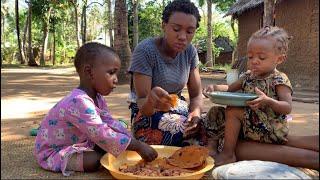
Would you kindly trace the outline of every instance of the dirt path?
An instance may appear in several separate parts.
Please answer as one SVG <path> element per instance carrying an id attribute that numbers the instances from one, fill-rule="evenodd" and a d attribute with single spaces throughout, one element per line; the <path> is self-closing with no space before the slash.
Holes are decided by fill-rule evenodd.
<path id="1" fill-rule="evenodd" d="M 38 127 L 38 125 L 48 110 L 60 99 L 69 93 L 73 88 L 77 86 L 78 78 L 75 73 L 74 68 L 52 69 L 28 68 L 16 69 L 18 68 L 5 68 L 1 70 L 1 179 L 16 179 L 25 178 L 29 179 L 42 178 L 50 178 L 56 179 L 67 178 L 62 176 L 61 173 L 54 173 L 42 170 L 36 163 L 32 154 L 34 143 L 34 137 L 29 136 L 29 130 L 34 127 Z M 292 115 L 294 120 L 290 122 L 291 134 L 300 135 L 310 135 L 319 134 L 319 108 L 318 104 L 313 104 L 294 102 Z M 126 100 L 129 89 L 129 85 L 119 85 L 110 96 L 106 97 L 107 102 L 114 117 L 129 120 L 130 114 Z M 76 173 L 69 179 L 110 179 L 111 177 L 108 171 L 102 168 L 100 171 L 93 173 Z M 208 110 L 212 104 L 207 98 L 205 101 L 205 110 Z M 187 91 L 182 92 L 186 95 Z"/>

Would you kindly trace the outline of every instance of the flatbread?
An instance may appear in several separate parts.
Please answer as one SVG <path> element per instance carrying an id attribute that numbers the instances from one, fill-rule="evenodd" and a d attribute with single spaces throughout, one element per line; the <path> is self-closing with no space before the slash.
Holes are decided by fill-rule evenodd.
<path id="1" fill-rule="evenodd" d="M 196 145 L 191 145 L 193 146 L 189 146 L 183 147 L 175 152 L 174 154 L 167 159 L 168 163 L 174 166 L 181 168 L 188 168 L 186 169 L 195 168 L 201 166 L 205 163 L 206 158 L 208 157 L 209 153 L 208 149 L 204 147 Z"/>
<path id="2" fill-rule="evenodd" d="M 175 94 L 170 94 L 171 101 L 170 102 L 170 103 L 174 109 L 178 104 L 178 101 L 179 97 Z"/>

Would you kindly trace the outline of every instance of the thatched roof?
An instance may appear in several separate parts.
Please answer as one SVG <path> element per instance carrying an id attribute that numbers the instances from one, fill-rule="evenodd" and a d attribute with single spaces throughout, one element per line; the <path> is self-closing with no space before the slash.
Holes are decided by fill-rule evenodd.
<path id="1" fill-rule="evenodd" d="M 220 47 L 224 49 L 220 52 L 224 52 L 224 53 L 228 52 L 232 52 L 233 50 L 233 46 L 232 46 L 229 38 L 225 37 L 218 37 L 214 39 L 214 42 L 217 47 Z"/>
<path id="2" fill-rule="evenodd" d="M 240 15 L 245 11 L 252 9 L 262 4 L 263 5 L 264 0 L 237 0 L 230 8 L 226 14 L 225 16 L 232 15 L 234 17 L 236 17 Z"/>

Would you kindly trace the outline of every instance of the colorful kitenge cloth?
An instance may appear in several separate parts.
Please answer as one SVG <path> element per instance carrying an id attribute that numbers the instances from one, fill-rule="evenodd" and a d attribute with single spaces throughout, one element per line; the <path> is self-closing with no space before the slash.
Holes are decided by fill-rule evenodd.
<path id="1" fill-rule="evenodd" d="M 98 106 L 96 106 L 93 100 L 83 91 L 79 89 L 74 89 L 71 93 L 56 104 L 48 113 L 41 123 L 35 142 L 34 154 L 40 166 L 45 169 L 62 173 L 67 176 L 72 172 L 66 169 L 69 160 L 73 154 L 80 155 L 85 151 L 93 151 L 94 147 L 97 145 L 105 151 L 114 155 L 117 156 L 127 148 L 131 141 L 132 136 L 130 132 L 121 125 L 118 121 L 113 119 L 108 109 L 104 98 L 98 93 L 97 98 Z M 83 169 L 83 161 L 79 157 L 79 169 Z"/>
<path id="2" fill-rule="evenodd" d="M 275 112 L 269 107 L 261 108 L 257 110 L 253 110 L 249 107 L 245 107 L 244 119 L 242 123 L 242 128 L 239 135 L 241 139 L 252 140 L 265 143 L 282 144 L 287 142 L 288 129 L 287 118 L 286 114 L 280 114 Z M 279 99 L 276 93 L 276 85 L 282 85 L 287 86 L 292 91 L 292 87 L 290 82 L 287 76 L 283 73 L 276 70 L 271 74 L 267 77 L 263 79 L 259 79 L 253 78 L 248 74 L 244 74 L 240 79 L 242 83 L 242 91 L 248 93 L 255 93 L 254 87 L 257 87 L 267 95 L 267 96 L 277 100 Z M 218 139 L 219 139 L 220 144 L 223 142 L 225 117 L 224 114 L 225 108 L 220 106 L 215 106 L 210 109 L 205 117 L 207 120 L 205 121 L 215 121 L 215 124 L 208 133 L 212 133 L 210 134 Z M 220 151 L 222 147 L 220 146 Z"/>
<path id="3" fill-rule="evenodd" d="M 179 146 L 184 146 L 196 144 L 199 145 L 204 145 L 207 143 L 207 139 L 202 121 L 199 125 L 202 130 L 199 131 L 199 134 L 192 138 L 186 139 L 183 138 L 183 133 L 187 126 L 188 110 L 188 104 L 182 96 L 182 99 L 179 99 L 178 104 L 176 108 L 172 108 L 169 112 L 155 112 L 151 117 L 144 116 L 140 113 L 138 107 L 136 103 L 131 103 L 130 107 L 132 115 L 132 130 L 135 137 L 137 139 L 148 144 L 158 145 Z"/>

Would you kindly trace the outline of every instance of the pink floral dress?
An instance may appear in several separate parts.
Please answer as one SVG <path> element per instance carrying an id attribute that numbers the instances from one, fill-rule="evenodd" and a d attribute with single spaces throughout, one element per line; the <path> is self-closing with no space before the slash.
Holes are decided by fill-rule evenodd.
<path id="1" fill-rule="evenodd" d="M 62 172 L 67 177 L 71 172 L 66 170 L 67 163 L 73 153 L 82 153 L 85 151 L 93 151 L 94 146 L 97 145 L 107 152 L 117 157 L 121 152 L 125 151 L 130 142 L 132 137 L 131 133 L 120 124 L 119 121 L 113 119 L 111 116 L 104 99 L 100 94 L 97 95 L 98 107 L 95 105 L 93 100 L 83 91 L 79 89 L 74 89 L 70 94 L 58 102 L 48 113 L 41 123 L 35 142 L 34 154 L 40 166 L 45 169 L 58 172 Z M 81 167 L 83 162 L 79 162 Z"/>

